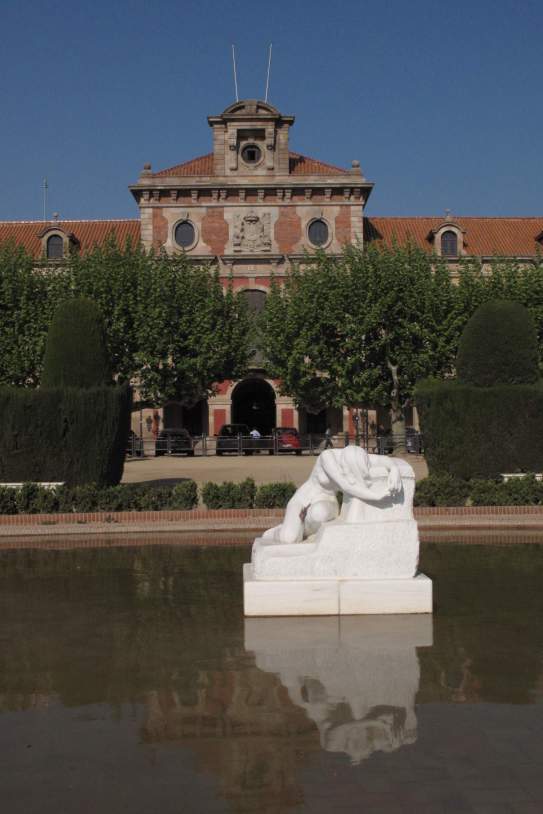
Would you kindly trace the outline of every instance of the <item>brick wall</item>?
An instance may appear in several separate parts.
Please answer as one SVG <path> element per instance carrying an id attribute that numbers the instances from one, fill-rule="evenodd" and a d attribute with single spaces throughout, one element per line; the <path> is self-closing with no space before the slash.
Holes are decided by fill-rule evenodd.
<path id="1" fill-rule="evenodd" d="M 339 244 L 351 243 L 351 208 L 348 206 L 342 206 L 335 220 L 335 237 Z"/>
<path id="2" fill-rule="evenodd" d="M 201 237 L 213 254 L 221 255 L 225 253 L 225 249 L 229 236 L 229 232 L 228 225 L 224 217 L 224 207 L 215 207 L 207 211 L 201 222 Z"/>
<path id="3" fill-rule="evenodd" d="M 275 239 L 279 252 L 288 254 L 296 251 L 299 242 L 302 236 L 301 219 L 293 207 L 284 207 L 279 209 L 279 216 L 275 224 Z"/>
<path id="4" fill-rule="evenodd" d="M 154 208 L 152 212 L 153 224 L 153 246 L 156 250 L 166 243 L 168 235 L 168 223 L 162 212 L 159 208 Z"/>

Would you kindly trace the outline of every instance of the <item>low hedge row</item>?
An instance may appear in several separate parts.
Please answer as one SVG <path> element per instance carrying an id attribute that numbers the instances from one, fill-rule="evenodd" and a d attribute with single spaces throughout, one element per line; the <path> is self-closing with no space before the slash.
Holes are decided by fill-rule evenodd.
<path id="1" fill-rule="evenodd" d="M 188 480 L 174 485 L 162 486 L 139 484 L 129 484 L 100 488 L 93 485 L 47 489 L 35 483 L 26 483 L 20 488 L 0 487 L 0 515 L 90 512 L 183 510 L 193 510 L 200 502 L 196 481 Z M 530 475 L 504 482 L 493 480 L 477 480 L 465 481 L 449 475 L 432 475 L 416 484 L 414 506 L 474 506 L 543 505 L 543 482 Z M 271 483 L 256 487 L 253 479 L 249 478 L 240 483 L 226 482 L 221 484 L 209 483 L 204 484 L 201 495 L 205 507 L 209 509 L 252 508 L 284 508 L 296 490 L 295 483 Z"/>
<path id="2" fill-rule="evenodd" d="M 483 506 L 543 505 L 543 482 L 536 480 L 535 475 L 527 475 L 506 481 L 474 479 L 467 481 L 456 478 L 450 475 L 431 475 L 416 484 L 414 504 L 420 506 Z"/>
<path id="3" fill-rule="evenodd" d="M 186 480 L 174 485 L 162 486 L 139 484 L 125 484 L 101 488 L 94 485 L 74 486 L 63 486 L 52 489 L 45 488 L 35 483 L 26 483 L 20 488 L 0 486 L 0 515 L 93 512 L 176 510 L 190 510 L 195 508 L 199 501 L 198 487 L 194 480 Z M 236 508 L 284 508 L 297 487 L 291 483 L 272 483 L 257 488 L 252 479 L 247 479 L 241 483 L 228 482 L 221 484 L 206 483 L 202 490 L 202 500 L 207 509 Z"/>

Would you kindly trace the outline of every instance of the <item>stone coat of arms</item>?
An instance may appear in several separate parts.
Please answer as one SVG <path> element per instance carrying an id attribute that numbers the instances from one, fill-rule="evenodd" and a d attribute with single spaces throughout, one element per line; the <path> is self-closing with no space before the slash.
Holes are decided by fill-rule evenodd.
<path id="1" fill-rule="evenodd" d="M 237 213 L 234 217 L 233 240 L 233 250 L 236 252 L 265 252 L 270 251 L 272 246 L 271 235 L 270 213 L 264 213 L 258 216 L 253 210 L 246 214 Z"/>

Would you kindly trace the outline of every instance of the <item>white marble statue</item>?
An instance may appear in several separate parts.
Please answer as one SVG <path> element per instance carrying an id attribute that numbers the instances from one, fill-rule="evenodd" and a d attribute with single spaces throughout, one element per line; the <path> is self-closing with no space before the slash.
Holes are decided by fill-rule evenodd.
<path id="1" fill-rule="evenodd" d="M 321 525 L 338 517 L 339 513 L 338 492 L 343 492 L 343 500 L 349 507 L 349 512 L 342 512 L 347 523 L 364 519 L 364 502 L 374 503 L 401 492 L 402 484 L 400 469 L 396 460 L 383 456 L 371 455 L 358 446 L 348 446 L 342 449 L 327 449 L 319 455 L 309 478 L 296 492 L 287 505 L 284 519 L 281 524 L 265 532 L 262 538 L 275 540 L 282 543 L 297 543 L 315 533 Z"/>
<path id="2" fill-rule="evenodd" d="M 251 562 L 244 567 L 245 615 L 312 615 L 378 613 L 430 613 L 432 605 L 431 581 L 422 575 L 417 575 L 419 548 L 418 527 L 413 515 L 415 476 L 410 465 L 403 459 L 372 455 L 356 445 L 341 449 L 328 449 L 320 454 L 307 481 L 299 488 L 288 503 L 282 524 L 268 530 L 253 543 Z M 337 497 L 339 491 L 342 495 L 341 510 Z"/>

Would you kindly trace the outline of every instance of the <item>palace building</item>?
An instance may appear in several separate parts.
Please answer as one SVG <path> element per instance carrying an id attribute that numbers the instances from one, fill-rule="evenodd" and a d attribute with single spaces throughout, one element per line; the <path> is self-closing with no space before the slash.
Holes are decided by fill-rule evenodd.
<path id="1" fill-rule="evenodd" d="M 121 244 L 129 237 L 150 249 L 165 249 L 169 254 L 185 253 L 196 263 L 216 263 L 225 282 L 232 278 L 236 289 L 244 291 L 252 308 L 258 311 L 264 302 L 272 274 L 278 279 L 317 248 L 336 256 L 345 244 L 363 245 L 375 241 L 387 244 L 411 240 L 427 252 L 445 257 L 452 271 L 462 256 L 475 256 L 484 262 L 497 255 L 533 262 L 543 247 L 543 217 L 511 218 L 462 217 L 369 217 L 363 214 L 374 184 L 366 179 L 357 159 L 344 169 L 290 150 L 290 132 L 295 119 L 260 100 L 242 100 L 227 107 L 222 114 L 209 117 L 212 152 L 156 172 L 146 163 L 137 181 L 129 187 L 140 211 L 138 220 L 0 222 L 0 242 L 9 238 L 23 244 L 37 260 L 43 257 L 61 262 L 71 249 L 85 252 L 114 233 Z M 244 381 L 219 383 L 214 397 L 189 409 L 175 402 L 145 413 L 144 434 L 155 432 L 158 427 L 186 426 L 193 434 L 216 434 L 224 423 L 246 423 L 267 434 L 274 426 L 297 426 L 303 432 L 323 432 L 328 425 L 335 432 L 354 430 L 349 410 L 327 410 L 316 416 L 297 409 L 290 399 L 279 394 L 277 383 L 268 378 L 255 359 L 255 368 Z M 376 424 L 382 417 L 373 414 Z"/>

